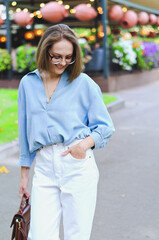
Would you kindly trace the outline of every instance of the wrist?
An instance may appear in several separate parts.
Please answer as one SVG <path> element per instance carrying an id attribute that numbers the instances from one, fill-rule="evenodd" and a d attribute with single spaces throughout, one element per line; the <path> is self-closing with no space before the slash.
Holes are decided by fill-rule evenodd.
<path id="1" fill-rule="evenodd" d="M 93 138 L 90 136 L 87 137 L 80 142 L 79 145 L 86 151 L 91 148 L 94 147 L 95 144 Z"/>
<path id="2" fill-rule="evenodd" d="M 21 179 L 24 180 L 29 178 L 29 176 L 30 168 L 28 167 L 21 167 Z"/>

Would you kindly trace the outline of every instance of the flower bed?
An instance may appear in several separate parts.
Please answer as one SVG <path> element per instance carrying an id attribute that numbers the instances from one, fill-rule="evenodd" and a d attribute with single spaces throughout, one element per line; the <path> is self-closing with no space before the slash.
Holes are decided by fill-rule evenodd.
<path id="1" fill-rule="evenodd" d="M 153 42 L 148 42 L 140 41 L 136 39 L 130 40 L 125 40 L 121 38 L 116 42 L 112 44 L 113 54 L 112 62 L 116 64 L 120 65 L 123 70 L 128 70 L 128 71 L 132 70 L 133 66 L 136 66 L 138 70 L 139 69 L 150 69 L 153 67 L 159 67 L 159 46 L 157 43 Z"/>

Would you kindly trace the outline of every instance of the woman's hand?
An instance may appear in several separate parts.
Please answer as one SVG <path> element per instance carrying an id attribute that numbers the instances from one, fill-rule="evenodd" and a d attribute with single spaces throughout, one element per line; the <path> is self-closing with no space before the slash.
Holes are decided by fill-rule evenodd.
<path id="1" fill-rule="evenodd" d="M 86 156 L 86 152 L 87 150 L 95 145 L 94 141 L 91 136 L 88 136 L 77 144 L 73 146 L 68 148 L 69 149 L 62 153 L 62 156 L 66 156 L 69 152 L 74 158 L 80 159 L 84 159 Z"/>
<path id="2" fill-rule="evenodd" d="M 65 156 L 69 153 L 75 158 L 80 159 L 84 159 L 86 156 L 86 149 L 81 146 L 79 142 L 78 144 L 77 144 L 73 146 L 68 148 L 68 150 L 67 150 L 61 154 L 63 155 L 61 156 Z"/>
<path id="3" fill-rule="evenodd" d="M 28 199 L 30 197 L 30 193 L 29 195 L 28 191 L 29 175 L 30 168 L 28 167 L 21 167 L 21 181 L 19 191 L 20 198 L 22 198 L 24 194 L 25 194 Z"/>

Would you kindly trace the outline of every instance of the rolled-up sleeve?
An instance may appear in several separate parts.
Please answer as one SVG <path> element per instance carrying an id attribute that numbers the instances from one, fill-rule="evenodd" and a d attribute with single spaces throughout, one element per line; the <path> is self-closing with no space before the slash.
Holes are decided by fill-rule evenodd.
<path id="1" fill-rule="evenodd" d="M 26 108 L 26 101 L 24 88 L 22 82 L 21 82 L 19 86 L 18 95 L 18 122 L 19 140 L 19 147 L 20 155 L 18 163 L 19 166 L 24 166 L 31 167 L 33 161 L 35 157 L 36 153 L 30 153 L 29 150 L 29 146 L 27 138 L 27 125 Z"/>
<path id="2" fill-rule="evenodd" d="M 93 139 L 95 143 L 95 147 L 94 148 L 96 149 L 104 147 L 108 142 L 113 133 L 114 133 L 115 129 L 111 118 L 103 101 L 103 99 L 101 91 L 99 87 L 97 86 L 94 88 L 93 88 L 90 94 L 91 95 L 90 104 L 88 112 L 88 125 L 91 131 L 91 133 L 90 135 Z"/>

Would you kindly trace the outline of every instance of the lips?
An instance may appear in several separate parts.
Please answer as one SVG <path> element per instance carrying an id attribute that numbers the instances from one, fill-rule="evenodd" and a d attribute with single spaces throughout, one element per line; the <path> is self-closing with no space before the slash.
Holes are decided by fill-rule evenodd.
<path id="1" fill-rule="evenodd" d="M 56 67 L 60 70 L 64 69 L 65 67 L 66 66 L 60 67 L 56 65 Z"/>

